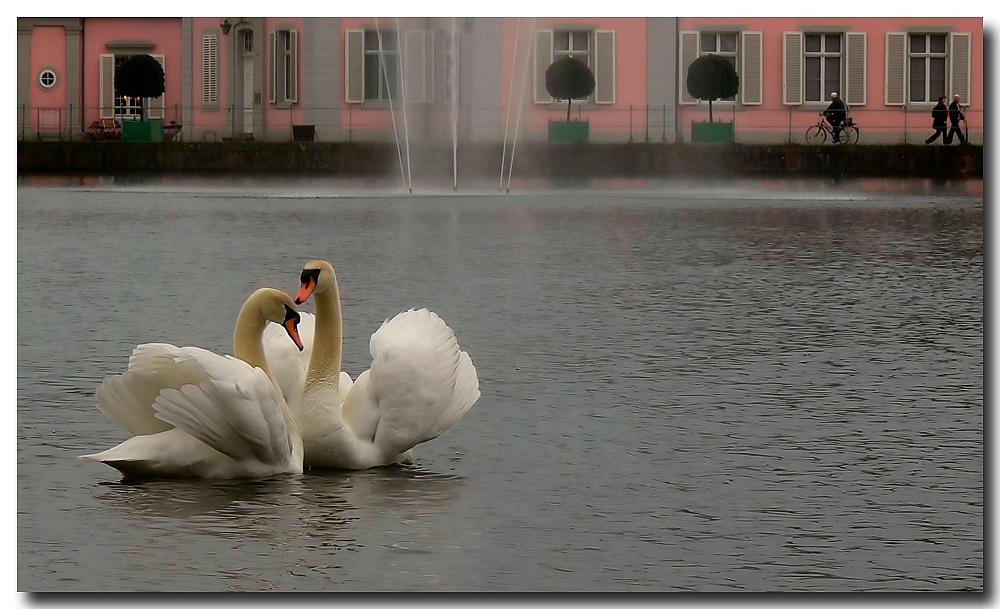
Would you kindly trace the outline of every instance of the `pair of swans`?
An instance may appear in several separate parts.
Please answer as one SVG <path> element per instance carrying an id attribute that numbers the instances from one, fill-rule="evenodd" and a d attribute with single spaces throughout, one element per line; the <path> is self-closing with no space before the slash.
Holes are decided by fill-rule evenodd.
<path id="1" fill-rule="evenodd" d="M 83 456 L 118 468 L 125 477 L 189 477 L 212 478 L 256 477 L 285 473 L 301 473 L 306 466 L 357 469 L 412 462 L 412 446 L 439 436 L 461 418 L 480 397 L 477 372 L 468 355 L 460 350 L 452 330 L 435 314 L 425 309 L 406 311 L 387 321 L 371 336 L 372 366 L 354 381 L 340 369 L 343 331 L 338 283 L 332 265 L 316 259 L 306 264 L 301 274 L 302 286 L 295 300 L 279 290 L 263 289 L 254 293 L 242 307 L 236 323 L 235 358 L 219 356 L 197 348 L 157 344 L 141 345 L 134 350 L 127 373 L 106 378 L 97 391 L 98 408 L 134 436 L 108 451 Z M 316 316 L 295 309 L 313 295 Z"/>

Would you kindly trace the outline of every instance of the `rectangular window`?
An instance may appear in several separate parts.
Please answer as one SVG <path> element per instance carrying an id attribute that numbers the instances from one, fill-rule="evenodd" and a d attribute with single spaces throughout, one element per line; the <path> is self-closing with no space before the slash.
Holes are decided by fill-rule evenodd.
<path id="1" fill-rule="evenodd" d="M 731 31 L 680 31 L 679 36 L 679 65 L 678 76 L 679 102 L 684 105 L 692 105 L 700 102 L 687 90 L 687 77 L 690 67 L 696 59 L 707 54 L 713 54 L 725 58 L 734 68 L 739 77 L 739 85 L 737 95 L 719 101 L 739 102 L 744 105 L 758 105 L 762 103 L 762 32 L 754 31 L 735 32 Z"/>
<path id="2" fill-rule="evenodd" d="M 807 33 L 804 37 L 804 59 L 805 101 L 819 102 L 829 100 L 831 92 L 839 92 L 843 89 L 841 85 L 842 55 L 842 34 L 813 34 Z"/>
<path id="3" fill-rule="evenodd" d="M 382 30 L 380 37 L 378 31 L 372 30 L 364 30 L 364 100 L 385 100 L 398 98 L 399 71 L 400 67 L 399 46 L 397 32 L 390 30 Z"/>
<path id="4" fill-rule="evenodd" d="M 737 41 L 739 36 L 737 32 L 700 32 L 700 55 L 713 54 L 721 56 L 727 59 L 738 73 L 737 54 Z M 736 101 L 736 96 L 721 99 L 718 101 Z"/>
<path id="5" fill-rule="evenodd" d="M 587 65 L 593 73 L 594 67 L 591 62 L 591 54 L 590 31 L 563 31 L 555 30 L 553 33 L 553 63 L 564 57 L 571 57 Z"/>
<path id="6" fill-rule="evenodd" d="M 271 86 L 270 99 L 271 103 L 286 104 L 297 102 L 297 32 L 293 30 L 276 30 L 270 34 L 270 39 L 272 55 L 271 60 Z M 252 49 L 253 42 L 252 35 L 243 39 L 244 49 Z"/>
<path id="7" fill-rule="evenodd" d="M 597 104 L 614 104 L 616 99 L 616 79 L 615 30 L 576 31 L 566 30 L 536 30 L 534 36 L 534 102 L 540 104 L 549 104 L 553 102 L 545 87 L 545 73 L 550 65 L 563 57 L 572 57 L 579 60 L 589 67 L 593 73 L 595 81 L 594 95 L 589 99 Z"/>
<path id="8" fill-rule="evenodd" d="M 557 31 L 553 31 L 553 59 L 557 60 L 567 56 L 572 57 L 582 62 L 593 70 L 590 57 L 591 55 L 590 32 L 586 31 Z"/>
<path id="9" fill-rule="evenodd" d="M 118 95 L 116 90 L 114 98 L 114 113 L 115 117 L 130 119 L 142 119 L 142 108 L 140 99 Z M 130 57 L 130 55 L 115 55 L 114 62 L 114 70 L 117 74 L 118 69 L 122 63 Z"/>
<path id="10" fill-rule="evenodd" d="M 947 95 L 946 86 L 947 34 L 909 34 L 909 102 L 934 102 L 941 96 Z"/>

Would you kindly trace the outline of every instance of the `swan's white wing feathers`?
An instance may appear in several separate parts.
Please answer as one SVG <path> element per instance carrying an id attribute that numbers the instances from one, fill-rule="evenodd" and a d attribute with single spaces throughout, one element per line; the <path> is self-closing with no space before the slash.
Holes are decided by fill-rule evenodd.
<path id="1" fill-rule="evenodd" d="M 386 321 L 371 337 L 370 348 L 373 359 L 371 369 L 359 376 L 343 404 L 344 417 L 362 439 L 374 439 L 376 445 L 395 454 L 401 453 L 422 442 L 435 438 L 457 422 L 479 398 L 478 377 L 470 358 L 459 347 L 453 332 L 438 315 L 426 309 L 414 310 L 410 309 Z"/>
<path id="2" fill-rule="evenodd" d="M 157 396 L 154 406 L 157 417 L 185 431 L 220 452 L 236 460 L 253 459 L 269 464 L 285 463 L 291 458 L 292 448 L 291 437 L 283 416 L 280 399 L 264 372 L 232 357 L 217 357 L 207 362 L 208 379 L 198 384 L 186 385 L 179 389 L 166 389 Z"/>
<path id="3" fill-rule="evenodd" d="M 207 378 L 204 368 L 198 364 L 199 357 L 210 352 L 198 348 L 186 347 L 180 348 L 166 343 L 147 343 L 136 346 L 130 358 L 128 370 L 124 374 L 108 376 L 97 388 L 96 396 L 98 409 L 132 435 L 150 435 L 170 429 L 170 425 L 154 416 L 153 402 L 163 388 L 179 388 L 186 384 L 199 383 Z"/>

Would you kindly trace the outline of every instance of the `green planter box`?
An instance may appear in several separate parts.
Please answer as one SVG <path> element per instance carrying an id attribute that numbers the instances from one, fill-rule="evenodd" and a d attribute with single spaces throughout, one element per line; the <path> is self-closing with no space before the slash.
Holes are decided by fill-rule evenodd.
<path id="1" fill-rule="evenodd" d="M 548 134 L 550 143 L 564 143 L 589 142 L 589 121 L 556 121 L 550 120 L 548 124 Z"/>
<path id="2" fill-rule="evenodd" d="M 734 134 L 734 122 L 696 122 L 692 121 L 692 142 L 697 143 L 732 143 L 735 141 Z"/>
<path id="3" fill-rule="evenodd" d="M 122 120 L 122 139 L 126 141 L 135 141 L 158 142 L 163 140 L 163 120 L 161 119 L 143 121 L 127 120 Z"/>

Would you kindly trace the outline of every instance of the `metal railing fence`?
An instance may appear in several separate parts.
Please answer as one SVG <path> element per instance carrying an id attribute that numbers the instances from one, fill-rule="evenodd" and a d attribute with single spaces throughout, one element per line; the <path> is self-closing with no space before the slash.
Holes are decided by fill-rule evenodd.
<path id="1" fill-rule="evenodd" d="M 187 113 L 178 104 L 164 108 L 163 122 L 182 141 L 222 141 L 228 139 L 251 139 L 242 125 L 251 124 L 254 141 L 314 141 L 393 142 L 394 133 L 389 110 L 364 108 L 351 103 L 324 107 L 268 109 L 251 121 L 245 121 L 241 109 L 229 105 L 210 112 Z M 597 143 L 658 143 L 691 142 L 692 122 L 708 121 L 708 104 L 690 106 L 573 107 L 572 120 L 589 121 L 589 141 Z M 714 121 L 732 121 L 735 143 L 762 144 L 805 144 L 805 130 L 815 123 L 822 107 L 791 106 L 779 109 L 737 108 L 728 103 L 713 104 Z M 35 107 L 24 105 L 18 107 L 18 140 L 67 140 L 116 139 L 96 131 L 100 111 L 92 107 Z M 932 132 L 930 108 L 921 107 L 853 108 L 849 114 L 861 131 L 860 144 L 921 144 Z M 503 125 L 503 117 L 508 116 L 506 106 L 478 107 L 461 106 L 459 110 L 458 137 L 460 141 L 499 142 L 515 136 L 512 125 Z M 418 143 L 451 143 L 450 107 L 443 105 L 414 105 L 410 111 L 407 132 L 403 132 L 401 119 L 397 115 L 397 135 Z M 510 117 L 523 112 L 516 136 L 524 141 L 547 141 L 548 121 L 565 120 L 565 111 L 528 105 L 510 109 Z M 967 136 L 972 144 L 983 145 L 984 110 L 976 108 L 965 108 Z"/>

